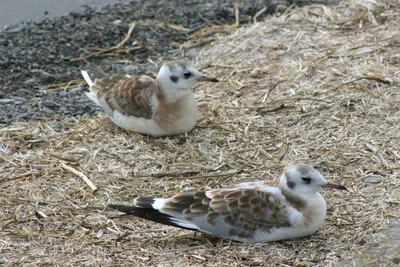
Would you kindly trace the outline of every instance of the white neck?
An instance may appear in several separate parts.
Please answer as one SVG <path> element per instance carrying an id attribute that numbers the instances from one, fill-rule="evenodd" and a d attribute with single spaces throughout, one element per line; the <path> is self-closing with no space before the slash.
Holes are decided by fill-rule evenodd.
<path id="1" fill-rule="evenodd" d="M 193 93 L 189 90 L 176 90 L 176 88 L 171 89 L 167 87 L 161 87 L 160 89 L 164 97 L 165 102 L 169 103 L 173 103 L 175 102 L 182 97 Z"/>

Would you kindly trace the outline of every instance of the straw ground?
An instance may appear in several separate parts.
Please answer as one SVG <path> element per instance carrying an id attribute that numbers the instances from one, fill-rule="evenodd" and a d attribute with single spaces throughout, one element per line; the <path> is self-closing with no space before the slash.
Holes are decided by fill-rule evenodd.
<path id="1" fill-rule="evenodd" d="M 1 129 L 0 180 L 0 237 L 1 265 L 42 265 L 221 266 L 396 266 L 400 260 L 399 186 L 400 156 L 400 68 L 400 12 L 397 2 L 371 2 L 350 2 L 331 7 L 316 5 L 302 8 L 290 7 L 282 15 L 254 25 L 244 26 L 227 34 L 221 34 L 214 42 L 203 48 L 194 64 L 206 73 L 218 76 L 223 81 L 216 85 L 197 87 L 196 94 L 200 109 L 199 125 L 186 136 L 151 138 L 120 130 L 104 116 L 77 120 L 66 118 L 63 122 L 41 121 L 15 125 Z M 284 167 L 297 162 L 309 163 L 322 172 L 328 179 L 345 184 L 351 192 L 323 192 L 328 204 L 327 220 L 316 234 L 303 239 L 252 245 L 236 243 L 127 217 L 104 209 L 107 203 L 129 203 L 137 195 L 167 196 L 180 191 L 221 187 L 240 182 L 265 179 L 276 185 Z M 67 131 L 58 133 L 59 123 Z"/>

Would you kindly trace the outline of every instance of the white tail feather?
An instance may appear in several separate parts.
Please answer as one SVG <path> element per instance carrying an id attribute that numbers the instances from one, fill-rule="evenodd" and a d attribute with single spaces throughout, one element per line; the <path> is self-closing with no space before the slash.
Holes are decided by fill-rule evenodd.
<path id="1" fill-rule="evenodd" d="M 154 202 L 152 205 L 153 208 L 157 210 L 162 210 L 164 207 L 164 205 L 167 201 L 167 199 L 160 198 L 156 198 L 155 197 Z"/>
<path id="2" fill-rule="evenodd" d="M 180 226 L 183 227 L 195 230 L 201 230 L 198 226 L 193 223 L 190 222 L 182 218 L 171 217 L 170 220 Z"/>
<path id="3" fill-rule="evenodd" d="M 93 84 L 93 82 L 90 77 L 88 73 L 86 72 L 88 71 L 82 70 L 81 69 L 81 73 L 83 77 L 89 86 L 92 86 Z"/>
<path id="4" fill-rule="evenodd" d="M 101 106 L 101 105 L 98 100 L 96 94 L 92 92 L 84 92 L 88 98 L 98 105 Z"/>

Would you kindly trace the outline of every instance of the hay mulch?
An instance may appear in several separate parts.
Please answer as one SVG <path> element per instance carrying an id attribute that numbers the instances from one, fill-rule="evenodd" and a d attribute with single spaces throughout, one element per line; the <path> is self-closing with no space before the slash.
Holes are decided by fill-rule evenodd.
<path id="1" fill-rule="evenodd" d="M 290 7 L 280 17 L 271 17 L 264 22 L 235 29 L 229 35 L 223 34 L 202 50 L 194 64 L 202 68 L 204 72 L 218 76 L 223 81 L 213 86 L 199 86 L 196 91 L 200 112 L 198 126 L 186 136 L 151 138 L 117 129 L 105 116 L 75 120 L 67 118 L 62 122 L 41 121 L 15 125 L 1 129 L 0 180 L 0 261 L 2 265 L 61 265 L 200 266 L 393 266 L 400 262 L 400 206 L 399 202 L 400 142 L 400 9 L 396 2 L 361 1 L 344 3 L 330 7 L 315 5 L 302 8 Z M 180 191 L 221 187 L 245 181 L 265 179 L 276 185 L 284 167 L 297 162 L 311 163 L 330 180 L 344 183 L 351 192 L 324 191 L 328 206 L 327 219 L 316 234 L 304 239 L 252 245 L 237 243 L 124 216 L 104 209 L 107 203 L 129 203 L 137 195 L 167 196 Z M 59 133 L 60 124 L 67 131 Z"/>

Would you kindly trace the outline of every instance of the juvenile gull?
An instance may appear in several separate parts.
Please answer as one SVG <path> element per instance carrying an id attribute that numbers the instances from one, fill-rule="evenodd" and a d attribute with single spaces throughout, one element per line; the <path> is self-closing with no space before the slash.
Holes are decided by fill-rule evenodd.
<path id="1" fill-rule="evenodd" d="M 329 182 L 316 169 L 304 164 L 299 164 L 287 169 L 281 176 L 278 188 L 269 186 L 264 181 L 242 183 L 234 187 L 203 192 L 192 192 L 180 193 L 168 198 L 136 197 L 133 202 L 133 206 L 127 206 L 111 204 L 107 207 L 129 214 L 164 224 L 207 233 L 213 235 L 247 243 L 266 242 L 304 237 L 315 233 L 325 219 L 326 213 L 326 202 L 319 192 L 324 188 L 330 188 L 342 190 L 347 190 L 343 185 Z"/>
<path id="2" fill-rule="evenodd" d="M 189 88 L 193 85 L 199 82 L 219 82 L 216 78 L 204 75 L 197 70 L 192 66 L 183 61 L 172 61 L 164 64 L 159 71 L 156 79 L 146 76 L 128 77 L 121 75 L 117 75 L 107 76 L 101 69 L 96 66 L 91 65 L 81 72 L 90 89 L 86 94 L 90 99 L 105 110 L 113 122 L 121 128 L 143 134 L 155 136 L 177 135 L 189 132 L 194 128 L 197 120 L 198 112 L 197 104 L 193 94 Z"/>

